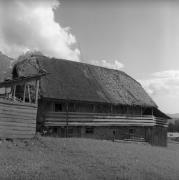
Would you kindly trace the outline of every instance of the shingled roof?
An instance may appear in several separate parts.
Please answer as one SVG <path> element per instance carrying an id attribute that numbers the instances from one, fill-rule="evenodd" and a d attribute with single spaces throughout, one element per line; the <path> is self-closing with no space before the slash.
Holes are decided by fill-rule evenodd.
<path id="1" fill-rule="evenodd" d="M 82 101 L 95 102 L 116 104 L 127 105 L 136 105 L 154 107 L 158 107 L 155 103 L 145 91 L 141 85 L 135 80 L 124 72 L 117 70 L 110 69 L 78 62 L 75 62 L 66 60 L 50 58 L 43 56 L 34 56 L 29 59 L 16 64 L 15 68 L 19 69 L 18 70 L 19 76 L 24 74 L 28 75 L 32 75 L 38 68 L 38 71 L 42 69 L 48 72 L 49 74 L 41 79 L 40 85 L 41 95 L 42 97 L 47 98 Z"/>

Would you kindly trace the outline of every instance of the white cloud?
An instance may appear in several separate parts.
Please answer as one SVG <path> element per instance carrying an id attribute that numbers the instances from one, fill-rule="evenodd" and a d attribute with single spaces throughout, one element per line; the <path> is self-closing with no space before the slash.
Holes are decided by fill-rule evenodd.
<path id="1" fill-rule="evenodd" d="M 111 61 L 110 62 L 106 60 L 99 60 L 97 61 L 93 60 L 89 62 L 91 63 L 91 64 L 104 67 L 112 69 L 117 69 L 118 70 L 122 68 L 124 68 L 124 64 L 123 64 L 117 60 Z"/>
<path id="2" fill-rule="evenodd" d="M 148 93 L 152 96 L 160 96 L 165 95 L 169 96 L 174 97 L 174 96 L 179 97 L 179 70 L 170 70 L 166 71 L 158 72 L 152 74 L 151 77 L 151 78 L 144 80 L 139 80 Z"/>
<path id="3" fill-rule="evenodd" d="M 139 80 L 139 82 L 143 85 L 144 89 L 148 92 L 150 96 L 154 99 L 161 110 L 166 113 L 178 113 L 179 111 L 179 70 L 169 70 L 167 71 L 157 72 L 152 74 L 150 78 L 143 80 Z"/>
<path id="4" fill-rule="evenodd" d="M 12 57 L 16 57 L 21 54 L 29 50 L 35 51 L 41 51 L 44 55 L 73 60 L 79 61 L 80 52 L 76 47 L 75 49 L 76 40 L 75 36 L 70 33 L 70 27 L 61 27 L 61 25 L 55 21 L 54 10 L 59 6 L 59 2 L 56 0 L 33 0 L 29 1 L 21 0 L 7 0 L 9 1 L 0 0 L 0 50 L 7 55 Z"/>

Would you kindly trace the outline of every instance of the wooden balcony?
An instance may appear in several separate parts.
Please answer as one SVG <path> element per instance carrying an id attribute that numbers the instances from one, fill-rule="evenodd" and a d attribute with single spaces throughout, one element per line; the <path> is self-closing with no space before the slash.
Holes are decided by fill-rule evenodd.
<path id="1" fill-rule="evenodd" d="M 151 115 L 145 115 L 141 116 L 135 115 L 123 115 L 115 114 L 95 113 L 87 113 L 71 112 L 65 113 L 67 112 L 48 112 L 45 116 L 45 126 L 94 126 L 154 126 L 156 125 L 163 126 L 167 127 L 167 120 L 162 119 Z"/>

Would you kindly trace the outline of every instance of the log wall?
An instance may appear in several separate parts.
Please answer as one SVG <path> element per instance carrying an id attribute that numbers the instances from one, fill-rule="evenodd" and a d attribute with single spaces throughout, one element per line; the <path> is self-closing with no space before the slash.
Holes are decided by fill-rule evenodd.
<path id="1" fill-rule="evenodd" d="M 37 109 L 37 105 L 33 104 L 16 102 L 0 99 L 0 138 L 31 138 L 35 135 L 36 129 L 36 119 Z"/>

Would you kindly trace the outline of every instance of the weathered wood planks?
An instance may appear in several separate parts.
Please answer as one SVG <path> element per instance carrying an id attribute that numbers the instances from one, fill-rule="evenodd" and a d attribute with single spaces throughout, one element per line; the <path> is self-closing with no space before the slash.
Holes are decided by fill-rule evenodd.
<path id="1" fill-rule="evenodd" d="M 94 113 L 79 113 L 69 112 L 68 115 L 68 125 L 71 126 L 119 126 L 153 126 L 157 125 L 162 126 L 167 126 L 167 122 L 160 118 L 157 118 L 151 115 L 141 116 L 127 116 L 114 114 Z M 45 125 L 48 126 L 64 126 L 67 124 L 66 113 L 64 112 L 47 112 L 45 118 Z"/>
<path id="2" fill-rule="evenodd" d="M 36 121 L 37 109 L 37 105 L 28 103 L 16 102 L 0 99 L 0 138 L 31 138 L 35 135 L 36 129 Z"/>

